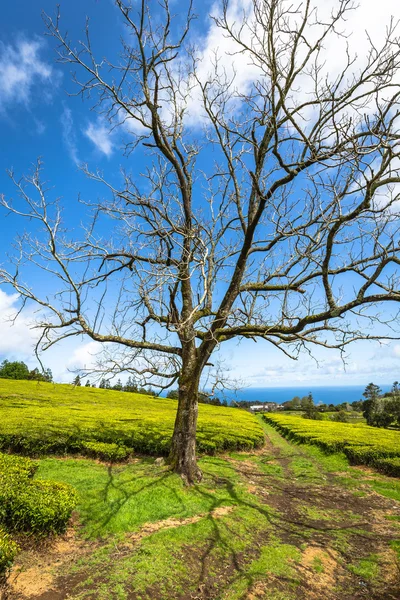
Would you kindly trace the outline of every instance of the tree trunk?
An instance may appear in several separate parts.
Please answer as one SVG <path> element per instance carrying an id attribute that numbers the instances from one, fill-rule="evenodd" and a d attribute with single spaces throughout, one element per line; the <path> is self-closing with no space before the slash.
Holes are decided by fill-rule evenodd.
<path id="1" fill-rule="evenodd" d="M 175 472 L 179 473 L 186 483 L 190 484 L 201 481 L 202 476 L 201 471 L 197 465 L 196 456 L 196 435 L 198 411 L 198 401 L 199 375 L 190 370 L 182 369 L 182 374 L 179 380 L 179 393 L 178 408 L 175 422 L 169 461 Z"/>

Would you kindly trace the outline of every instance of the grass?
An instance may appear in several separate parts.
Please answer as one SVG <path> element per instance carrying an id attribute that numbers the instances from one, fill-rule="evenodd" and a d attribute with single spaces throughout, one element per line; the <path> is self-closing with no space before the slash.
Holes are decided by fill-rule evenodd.
<path id="1" fill-rule="evenodd" d="M 400 431 L 381 429 L 361 424 L 341 423 L 304 419 L 298 416 L 277 414 L 265 414 L 264 419 L 279 430 L 283 435 L 294 441 L 306 444 L 314 445 L 329 453 L 342 453 L 354 464 L 363 464 L 371 466 L 382 472 L 392 476 L 400 476 Z"/>
<path id="2" fill-rule="evenodd" d="M 200 484 L 188 488 L 180 478 L 149 456 L 136 456 L 123 463 L 105 463 L 78 456 L 59 457 L 47 456 L 40 459 L 34 481 L 55 481 L 72 485 L 78 492 L 77 514 L 74 521 L 75 533 L 68 532 L 57 555 L 57 540 L 39 549 L 22 551 L 17 560 L 26 580 L 29 573 L 38 578 L 53 577 L 51 586 L 74 600 L 180 600 L 191 597 L 225 600 L 266 597 L 270 600 L 289 600 L 328 597 L 323 586 L 327 580 L 338 598 L 360 600 L 365 597 L 365 586 L 360 588 L 360 580 L 367 582 L 371 597 L 394 598 L 398 589 L 385 570 L 389 556 L 400 551 L 398 522 L 392 518 L 396 501 L 400 501 L 400 481 L 352 467 L 344 451 L 328 454 L 318 446 L 296 443 L 285 438 L 261 417 L 223 408 L 207 412 L 210 407 L 206 407 L 203 434 L 209 425 L 208 419 L 212 414 L 227 431 L 220 434 L 236 436 L 237 422 L 231 423 L 236 414 L 246 414 L 246 424 L 261 436 L 266 435 L 266 445 L 260 450 L 240 450 L 237 444 L 218 456 L 202 455 L 199 461 L 204 477 Z M 143 430 L 152 435 L 156 430 L 145 424 L 149 417 L 162 429 L 163 406 L 173 414 L 173 402 L 132 395 L 132 406 L 127 402 L 131 395 L 90 389 L 91 399 L 97 399 L 92 408 L 86 394 L 73 406 L 70 395 L 60 398 L 19 399 L 25 428 L 26 414 L 41 402 L 56 414 L 58 409 L 82 423 L 82 431 L 91 431 L 96 421 L 89 413 L 114 413 L 113 428 L 126 436 L 129 427 L 137 431 L 132 415 L 143 413 Z M 384 537 L 376 526 L 377 515 L 384 519 Z M 161 408 L 157 416 L 152 411 L 158 401 Z M 222 425 L 225 413 L 231 415 L 229 422 Z M 56 421 L 55 430 L 62 434 L 61 423 Z M 72 551 L 68 552 L 68 540 L 72 540 Z M 11 407 L 8 399 L 3 411 Z"/>
<path id="3" fill-rule="evenodd" d="M 375 478 L 370 483 L 371 487 L 378 493 L 386 497 L 400 502 L 400 481 Z"/>
<path id="4" fill-rule="evenodd" d="M 58 384 L 0 379 L 0 448 L 13 450 L 31 455 L 58 454 L 77 452 L 84 453 L 86 442 L 113 443 L 137 452 L 152 454 L 168 454 L 177 407 L 177 401 L 138 394 Z M 254 416 L 243 410 L 201 404 L 199 408 L 198 431 L 197 439 L 199 451 L 212 454 L 224 450 L 251 449 L 263 444 L 263 432 Z"/>
<path id="5" fill-rule="evenodd" d="M 313 562 L 312 566 L 315 573 L 319 574 L 324 573 L 325 569 L 322 561 L 321 558 L 317 557 L 316 556 L 313 560 Z"/>
<path id="6" fill-rule="evenodd" d="M 160 598 L 175 598 L 190 591 L 194 594 L 201 576 L 202 562 L 210 561 L 208 569 L 210 576 L 221 573 L 229 561 L 232 554 L 244 554 L 251 549 L 254 532 L 261 529 L 260 519 L 250 511 L 237 508 L 234 512 L 220 519 L 216 519 L 208 515 L 194 523 L 183 524 L 179 527 L 161 530 L 142 540 L 136 552 L 132 552 L 132 547 L 123 539 L 118 543 L 114 538 L 109 545 L 94 552 L 89 559 L 84 559 L 78 567 L 78 572 L 83 568 L 91 574 L 101 572 L 101 578 L 96 578 L 91 586 L 91 597 L 108 599 L 116 583 L 124 589 L 147 598 L 152 597 L 152 588 L 156 587 Z M 126 598 L 126 595 L 122 591 L 121 598 Z M 82 597 L 77 594 L 76 599 Z"/>
<path id="7" fill-rule="evenodd" d="M 90 597 L 108 600 L 113 589 L 113 598 L 125 599 L 127 588 L 138 597 L 149 598 L 149 590 L 155 585 L 162 598 L 173 598 L 191 588 L 195 593 L 197 584 L 193 583 L 193 569 L 196 569 L 196 582 L 201 575 L 201 565 L 186 558 L 191 555 L 212 561 L 210 572 L 218 573 L 228 565 L 232 555 L 245 555 L 253 549 L 254 537 L 259 532 L 267 532 L 270 528 L 269 520 L 275 512 L 267 507 L 262 507 L 248 491 L 229 461 L 221 458 L 205 457 L 200 462 L 204 476 L 201 484 L 190 488 L 186 487 L 178 476 L 154 465 L 152 460 L 144 459 L 125 465 L 102 465 L 86 459 L 42 459 L 36 476 L 43 479 L 57 477 L 59 481 L 71 483 L 77 488 L 80 500 L 78 507 L 84 538 L 94 541 L 103 538 L 103 544 L 74 565 L 72 573 L 86 573 L 82 586 L 90 586 Z M 154 523 L 154 530 L 142 540 L 136 551 L 132 551 L 131 535 Z M 175 521 L 172 527 L 157 529 L 167 519 L 181 519 L 180 527 Z M 77 600 L 87 597 L 83 591 L 72 596 Z M 220 516 L 214 513 L 224 508 Z"/>
<path id="8" fill-rule="evenodd" d="M 86 458 L 70 457 L 64 459 L 49 457 L 41 459 L 35 479 L 55 480 L 73 485 L 78 491 L 78 538 L 81 542 L 80 551 L 68 562 L 63 554 L 48 558 L 24 552 L 17 561 L 29 574 L 29 560 L 48 572 L 64 575 L 52 585 L 75 600 L 162 600 L 175 600 L 192 597 L 226 600 L 267 597 L 271 600 L 292 600 L 310 597 L 325 597 L 325 589 L 318 587 L 325 577 L 335 577 L 333 584 L 338 597 L 361 599 L 360 579 L 365 580 L 376 597 L 388 597 L 393 586 L 384 573 L 385 556 L 380 552 L 398 550 L 399 527 L 396 521 L 386 520 L 384 539 L 370 529 L 376 517 L 369 510 L 370 503 L 380 498 L 390 517 L 394 500 L 372 494 L 376 480 L 382 485 L 397 481 L 381 476 L 364 478 L 363 472 L 350 466 L 343 455 L 326 455 L 316 447 L 291 443 L 265 422 L 262 427 L 267 435 L 267 445 L 257 453 L 232 451 L 220 456 L 203 456 L 199 462 L 204 475 L 202 483 L 189 488 L 176 476 L 150 458 L 139 457 L 122 464 L 104 464 Z M 352 488 L 341 480 L 354 481 L 365 496 L 354 496 Z"/>
<path id="9" fill-rule="evenodd" d="M 268 424 L 262 416 L 258 414 L 257 418 L 269 438 L 280 451 L 280 455 L 287 458 L 290 462 L 289 467 L 292 473 L 301 481 L 318 484 L 318 480 L 326 480 L 329 475 L 333 475 L 336 483 L 341 486 L 352 490 L 353 497 L 364 498 L 368 493 L 359 487 L 366 483 L 363 479 L 363 473 L 351 467 L 349 460 L 343 452 L 337 452 L 329 454 L 317 446 L 306 444 L 294 444 L 279 434 L 275 427 Z M 377 475 L 372 478 L 368 478 L 368 487 L 383 496 L 400 502 L 400 479 Z"/>
<path id="10" fill-rule="evenodd" d="M 99 464 L 90 460 L 70 459 L 61 461 L 54 458 L 42 459 L 36 477 L 40 479 L 57 480 L 71 485 L 78 491 L 79 499 L 78 508 L 86 536 L 90 538 L 129 531 L 134 532 L 145 524 L 169 518 L 186 519 L 198 514 L 205 514 L 218 507 L 237 505 L 243 495 L 243 490 L 235 485 L 237 479 L 226 461 L 215 457 L 205 457 L 199 462 L 203 472 L 203 481 L 201 485 L 189 488 L 183 485 L 180 477 L 164 468 L 155 466 L 153 459 L 145 459 L 126 465 L 109 465 Z M 229 487 L 225 484 L 228 476 L 230 483 Z"/>
<path id="11" fill-rule="evenodd" d="M 378 574 L 379 570 L 379 557 L 376 555 L 372 555 L 360 560 L 353 564 L 349 565 L 350 571 L 366 580 L 372 580 L 376 578 Z"/>
<path id="12" fill-rule="evenodd" d="M 298 583 L 295 578 L 296 572 L 294 566 L 300 561 L 301 553 L 297 547 L 291 544 L 283 543 L 276 539 L 272 538 L 269 544 L 261 547 L 259 557 L 248 565 L 245 574 L 238 578 L 225 595 L 224 598 L 231 600 L 243 598 L 249 588 L 255 585 L 260 581 L 265 581 L 270 576 L 279 576 L 292 579 L 292 583 L 290 587 L 296 588 Z M 272 592 L 267 598 L 279 598 L 279 595 Z M 280 596 L 282 599 L 291 597 L 287 593 Z"/>

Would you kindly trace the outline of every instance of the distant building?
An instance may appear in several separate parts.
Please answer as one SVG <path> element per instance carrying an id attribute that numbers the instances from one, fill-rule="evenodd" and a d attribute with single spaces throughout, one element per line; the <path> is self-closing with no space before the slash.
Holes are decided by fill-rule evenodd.
<path id="1" fill-rule="evenodd" d="M 266 402 L 262 404 L 252 405 L 249 407 L 251 411 L 258 412 L 271 412 L 283 409 L 282 405 L 275 402 Z"/>

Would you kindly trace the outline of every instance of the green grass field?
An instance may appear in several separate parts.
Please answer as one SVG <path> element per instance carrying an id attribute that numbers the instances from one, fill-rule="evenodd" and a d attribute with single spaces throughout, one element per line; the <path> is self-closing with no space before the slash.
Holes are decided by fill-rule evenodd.
<path id="1" fill-rule="evenodd" d="M 362 423 L 342 423 L 305 419 L 299 416 L 276 414 L 265 414 L 264 419 L 279 430 L 286 437 L 294 441 L 318 446 L 327 452 L 343 452 L 353 464 L 363 464 L 371 466 L 389 475 L 400 476 L 400 431 L 371 427 Z"/>
<path id="2" fill-rule="evenodd" d="M 25 453 L 29 455 L 87 453 L 86 443 L 94 441 L 117 444 L 135 452 L 151 454 L 168 454 L 177 406 L 177 401 L 137 394 L 66 385 L 0 379 L 0 449 Z M 254 416 L 242 410 L 200 404 L 197 439 L 199 452 L 212 453 L 230 449 L 250 449 L 262 445 L 264 439 L 262 429 Z"/>
<path id="3" fill-rule="evenodd" d="M 188 488 L 178 476 L 148 457 L 138 457 L 121 464 L 107 464 L 80 457 L 48 457 L 38 460 L 33 482 L 58 482 L 76 489 L 78 501 L 72 524 L 65 534 L 32 546 L 32 535 L 18 538 L 21 548 L 8 579 L 7 598 L 22 600 L 68 599 L 75 600 L 243 600 L 267 598 L 271 600 L 398 600 L 400 585 L 398 562 L 400 555 L 400 481 L 378 474 L 372 476 L 349 464 L 343 453 L 327 454 L 316 446 L 295 444 L 283 438 L 278 431 L 257 417 L 266 435 L 265 445 L 258 451 L 227 452 L 217 456 L 202 456 L 199 461 L 204 477 L 200 484 Z"/>

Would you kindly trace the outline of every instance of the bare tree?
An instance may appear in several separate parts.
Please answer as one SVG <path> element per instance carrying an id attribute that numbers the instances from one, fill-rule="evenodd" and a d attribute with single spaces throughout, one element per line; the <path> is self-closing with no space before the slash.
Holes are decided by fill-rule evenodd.
<path id="1" fill-rule="evenodd" d="M 343 33 L 348 12 L 357 9 L 350 0 L 337 0 L 335 10 L 325 18 L 319 17 L 316 1 L 304 0 L 297 8 L 283 0 L 252 0 L 232 18 L 229 1 L 225 0 L 213 22 L 233 48 L 230 69 L 223 54 L 216 51 L 207 70 L 200 50 L 190 43 L 195 8 L 189 2 L 185 18 L 173 17 L 167 0 L 161 2 L 116 0 L 116 6 L 126 27 L 118 60 L 95 57 L 87 24 L 85 40 L 76 45 L 61 31 L 59 18 L 44 17 L 50 34 L 58 41 L 59 61 L 74 67 L 78 95 L 91 98 L 97 110 L 124 139 L 124 150 L 134 161 L 139 151 L 147 158 L 146 170 L 122 173 L 120 184 L 85 166 L 86 175 L 106 186 L 108 198 L 91 206 L 93 213 L 81 240 L 71 239 L 62 228 L 61 210 L 41 178 L 41 164 L 28 178 L 14 179 L 23 203 L 3 199 L 4 208 L 40 224 L 43 234 L 21 236 L 15 270 L 1 270 L 1 280 L 13 286 L 23 299 L 42 306 L 40 350 L 46 350 L 62 339 L 83 334 L 105 345 L 111 369 L 127 370 L 165 387 L 179 383 L 179 401 L 170 454 L 171 466 L 190 483 L 202 477 L 196 462 L 195 445 L 199 382 L 213 352 L 224 342 L 236 337 L 265 340 L 293 358 L 316 345 L 342 350 L 351 342 L 361 339 L 397 338 L 396 318 L 379 314 L 380 305 L 395 308 L 399 298 L 399 142 L 400 52 L 395 23 L 389 23 L 384 44 L 378 48 L 371 39 L 369 51 L 359 68 Z M 44 269 L 59 284 L 52 299 L 23 283 L 24 264 Z M 338 74 L 329 75 L 324 67 L 324 46 L 334 43 L 343 48 L 345 63 Z M 253 77 L 240 87 L 234 62 L 244 59 Z M 101 235 L 106 222 L 109 234 Z"/>

